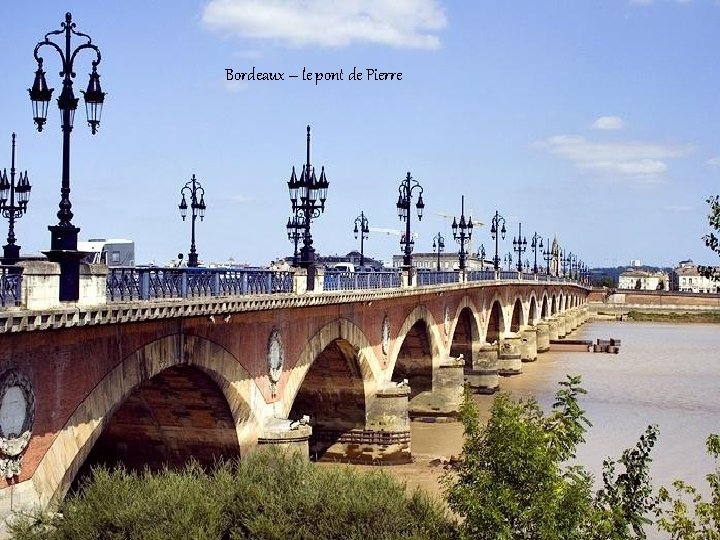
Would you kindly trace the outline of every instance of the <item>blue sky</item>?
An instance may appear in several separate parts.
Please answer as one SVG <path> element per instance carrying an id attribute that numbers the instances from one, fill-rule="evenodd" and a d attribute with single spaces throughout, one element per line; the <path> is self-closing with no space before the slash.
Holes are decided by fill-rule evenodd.
<path id="1" fill-rule="evenodd" d="M 207 217 L 197 228 L 199 257 L 207 262 L 230 258 L 259 265 L 291 252 L 284 225 L 289 214 L 287 182 L 293 164 L 300 168 L 305 156 L 305 125 L 313 126 L 312 163 L 325 167 L 330 183 L 326 212 L 312 225 L 316 248 L 321 254 L 344 253 L 358 246 L 352 235 L 353 220 L 363 210 L 373 228 L 401 229 L 395 207 L 399 182 L 408 171 L 424 185 L 425 216 L 417 229 L 416 251 L 430 251 L 434 234 L 443 232 L 448 250 L 455 248 L 446 214 L 459 214 L 462 193 L 474 219 L 487 223 L 497 208 L 507 219 L 509 232 L 515 233 L 520 220 L 525 234 L 557 235 L 559 242 L 592 266 L 619 265 L 639 258 L 644 264 L 671 265 L 687 257 L 706 264 L 718 261 L 700 239 L 708 231 L 706 198 L 720 191 L 720 65 L 720 4 L 712 0 L 538 0 L 477 1 L 421 0 L 234 0 L 118 2 L 40 0 L 30 9 L 20 2 L 2 2 L 0 12 L 9 24 L 0 36 L 3 69 L 0 167 L 10 167 L 10 132 L 18 134 L 17 163 L 33 184 L 28 214 L 17 225 L 18 241 L 26 252 L 49 249 L 48 225 L 56 223 L 61 167 L 61 135 L 57 107 L 51 103 L 46 130 L 34 130 L 28 95 L 35 69 L 33 47 L 46 33 L 59 27 L 66 11 L 72 11 L 78 30 L 90 34 L 104 56 L 98 70 L 107 96 L 99 133 L 92 137 L 78 108 L 71 145 L 71 199 L 81 240 L 93 237 L 124 237 L 136 240 L 137 261 L 165 263 L 189 246 L 190 227 L 178 217 L 179 190 L 194 172 L 206 188 Z M 399 251 L 398 236 L 372 232 L 365 252 L 386 260 Z M 285 72 L 285 81 L 227 82 L 225 70 L 248 71 Z M 353 67 L 403 73 L 402 81 L 347 81 Z M 345 80 L 318 83 L 287 78 L 303 70 L 325 72 L 343 70 Z M 48 82 L 59 93 L 59 59 L 45 53 Z M 76 92 L 86 87 L 91 57 L 78 57 Z M 487 226 L 475 229 L 474 245 L 492 246 Z M 510 233 L 500 252 L 510 249 Z"/>

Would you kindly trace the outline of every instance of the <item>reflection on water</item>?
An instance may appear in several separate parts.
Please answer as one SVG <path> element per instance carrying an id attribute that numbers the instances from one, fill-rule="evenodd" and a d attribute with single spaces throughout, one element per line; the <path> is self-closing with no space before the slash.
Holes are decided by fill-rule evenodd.
<path id="1" fill-rule="evenodd" d="M 707 324 L 673 324 L 614 322 L 594 322 L 586 324 L 571 335 L 575 339 L 617 338 L 622 340 L 619 354 L 556 352 L 540 354 L 536 363 L 523 364 L 524 374 L 501 379 L 501 389 L 520 395 L 534 395 L 547 411 L 551 407 L 558 382 L 568 374 L 579 374 L 588 395 L 581 398 L 581 404 L 593 425 L 586 435 L 586 443 L 579 448 L 577 459 L 599 478 L 605 457 L 619 457 L 623 449 L 634 445 L 648 424 L 657 423 L 661 432 L 652 454 L 652 475 L 655 487 L 668 486 L 679 477 L 694 484 L 706 497 L 709 492 L 704 477 L 715 465 L 705 451 L 705 440 L 710 432 L 720 432 L 720 394 L 718 382 L 720 375 L 720 326 Z M 419 485 L 439 494 L 440 490 L 436 483 L 439 471 L 427 466 L 427 458 L 459 454 L 462 443 L 462 428 L 457 424 L 412 424 L 413 453 L 419 462 L 393 471 L 411 485 Z M 485 419 L 493 396 L 475 396 Z M 649 538 L 663 538 L 652 531 Z"/>

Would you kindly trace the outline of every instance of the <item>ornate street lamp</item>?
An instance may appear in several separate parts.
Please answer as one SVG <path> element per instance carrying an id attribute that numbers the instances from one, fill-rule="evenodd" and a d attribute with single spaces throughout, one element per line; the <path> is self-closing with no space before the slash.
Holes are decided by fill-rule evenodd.
<path id="1" fill-rule="evenodd" d="M 484 269 L 484 266 L 486 254 L 484 244 L 480 244 L 480 246 L 476 255 L 480 260 L 481 262 L 481 270 Z"/>
<path id="2" fill-rule="evenodd" d="M 568 264 L 570 263 L 570 258 L 568 254 L 567 256 L 565 250 L 560 249 L 560 262 L 562 266 L 562 277 L 564 278 L 566 277 Z"/>
<path id="3" fill-rule="evenodd" d="M 358 239 L 358 235 L 360 238 L 360 267 L 364 266 L 364 240 L 368 238 L 369 232 L 369 223 L 367 219 L 364 215 L 364 211 L 361 211 L 361 215 L 357 217 L 354 221 L 354 230 L 353 230 L 355 239 Z"/>
<path id="4" fill-rule="evenodd" d="M 527 247 L 527 242 L 526 238 L 522 237 L 521 222 L 519 222 L 519 232 L 517 237 L 513 238 L 513 251 L 518 254 L 517 263 L 517 268 L 518 272 L 522 273 L 523 269 L 522 258 L 522 254 L 526 251 Z"/>
<path id="5" fill-rule="evenodd" d="M 497 210 L 491 221 L 491 236 L 495 243 L 494 268 L 496 272 L 500 270 L 500 259 L 498 253 L 498 243 L 499 235 L 501 234 L 504 240 L 506 232 L 505 223 L 505 218 L 500 215 Z"/>
<path id="6" fill-rule="evenodd" d="M 460 271 L 464 271 L 466 267 L 466 257 L 467 255 L 465 247 L 470 241 L 472 236 L 473 224 L 471 217 L 466 220 L 464 214 L 464 194 L 461 197 L 461 214 L 459 223 L 454 216 L 452 225 L 453 237 L 460 245 L 459 258 L 459 267 Z"/>
<path id="7" fill-rule="evenodd" d="M 444 238 L 442 237 L 440 232 L 433 238 L 433 249 L 437 254 L 437 271 L 441 270 L 440 256 L 443 251 L 445 246 L 444 243 Z"/>
<path id="8" fill-rule="evenodd" d="M 298 267 L 298 243 L 302 235 L 301 231 L 304 227 L 304 224 L 297 215 L 288 218 L 288 221 L 286 226 L 288 239 L 294 244 L 293 261 L 293 267 Z"/>
<path id="9" fill-rule="evenodd" d="M 45 34 L 44 40 L 37 43 L 34 50 L 34 56 L 38 67 L 32 87 L 28 89 L 32 105 L 34 120 L 38 131 L 42 131 L 47 119 L 47 109 L 54 89 L 48 88 L 43 69 L 43 58 L 38 54 L 43 46 L 48 46 L 60 55 L 62 65 L 61 74 L 63 87 L 57 102 L 61 112 L 63 137 L 61 198 L 57 215 L 59 220 L 57 225 L 48 227 L 51 233 L 51 249 L 45 253 L 49 260 L 60 263 L 60 290 L 59 297 L 61 301 L 77 301 L 79 297 L 79 262 L 85 254 L 77 251 L 77 241 L 79 229 L 72 224 L 72 206 L 70 200 L 70 134 L 73 127 L 74 115 L 79 100 L 73 92 L 73 80 L 76 75 L 74 63 L 79 52 L 83 50 L 90 50 L 95 53 L 87 89 L 83 93 L 86 107 L 87 121 L 92 133 L 96 133 L 99 126 L 105 95 L 101 88 L 97 68 L 101 60 L 99 49 L 92 42 L 89 36 L 75 30 L 76 25 L 72 20 L 71 13 L 66 13 L 65 20 L 60 29 Z M 87 40 L 72 50 L 71 43 L 73 35 Z M 49 38 L 56 35 L 64 35 L 64 48 Z"/>
<path id="10" fill-rule="evenodd" d="M 405 234 L 401 237 L 400 244 L 404 251 L 403 266 L 408 271 L 412 266 L 412 253 L 414 241 L 411 236 L 411 215 L 410 211 L 413 191 L 418 190 L 418 199 L 416 205 L 418 219 L 422 221 L 423 211 L 425 206 L 422 198 L 423 189 L 419 182 L 411 177 L 411 173 L 407 172 L 406 178 L 402 180 L 398 188 L 399 194 L 396 205 L 399 219 L 405 221 L 406 227 Z"/>
<path id="11" fill-rule="evenodd" d="M 190 200 L 191 216 L 191 245 L 188 257 L 188 267 L 198 267 L 198 256 L 196 251 L 195 234 L 195 227 L 196 219 L 199 215 L 201 221 L 203 221 L 205 213 L 206 207 L 204 199 L 204 189 L 193 173 L 191 178 L 180 191 L 181 195 L 181 201 L 178 206 L 180 211 L 181 216 L 184 222 L 187 212 L 188 206 L 186 196 Z"/>
<path id="12" fill-rule="evenodd" d="M 533 273 L 536 274 L 538 273 L 537 258 L 538 249 L 542 250 L 541 251 L 541 257 L 542 253 L 543 244 L 542 237 L 535 232 L 532 238 L 531 244 L 531 248 L 533 249 L 534 254 L 534 258 Z"/>
<path id="13" fill-rule="evenodd" d="M 509 272 L 512 268 L 513 259 L 512 252 L 508 252 L 505 256 L 503 260 L 506 265 L 507 263 L 508 270 Z"/>
<path id="14" fill-rule="evenodd" d="M 2 265 L 14 265 L 19 261 L 20 253 L 20 246 L 16 244 L 14 229 L 15 220 L 20 218 L 26 213 L 31 187 L 28 178 L 27 171 L 20 173 L 16 183 L 15 176 L 15 146 L 16 134 L 12 133 L 12 145 L 10 178 L 9 180 L 5 168 L 0 176 L 0 210 L 3 216 L 9 220 L 9 225 L 7 241 L 7 245 L 3 246 L 3 254 Z"/>
<path id="15" fill-rule="evenodd" d="M 300 266 L 307 269 L 307 290 L 314 290 L 315 274 L 315 253 L 311 231 L 311 221 L 324 212 L 329 184 L 324 171 L 324 165 L 321 169 L 320 179 L 316 177 L 315 170 L 310 161 L 310 125 L 307 126 L 306 162 L 303 166 L 300 178 L 296 176 L 295 167 L 293 166 L 290 179 L 287 183 L 289 191 L 292 210 L 302 226 L 303 245 L 300 251 Z"/>
<path id="16" fill-rule="evenodd" d="M 543 257 L 546 262 L 546 274 L 550 276 L 550 261 L 551 261 L 553 257 L 553 253 L 552 253 L 550 244 L 550 240 L 548 239 L 546 246 L 546 248 L 543 252 Z"/>

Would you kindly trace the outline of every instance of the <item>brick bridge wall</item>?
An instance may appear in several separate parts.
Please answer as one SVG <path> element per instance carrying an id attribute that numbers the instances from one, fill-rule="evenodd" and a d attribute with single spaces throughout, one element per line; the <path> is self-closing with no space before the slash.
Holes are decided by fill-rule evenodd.
<path id="1" fill-rule="evenodd" d="M 44 506 L 64 495 L 115 411 L 121 411 L 97 448 L 122 445 L 123 432 L 139 446 L 144 433 L 150 441 L 169 437 L 175 446 L 214 449 L 221 454 L 231 448 L 242 455 L 255 446 L 275 419 L 287 419 L 298 395 L 307 402 L 312 396 L 299 390 L 305 386 L 350 400 L 351 404 L 335 402 L 338 424 L 348 422 L 361 430 L 374 422 L 371 413 L 380 390 L 391 382 L 398 358 L 417 354 L 417 347 L 423 348 L 433 368 L 432 385 L 437 384 L 436 369 L 448 358 L 460 313 L 465 310 L 458 334 L 458 350 L 469 351 L 468 341 L 483 341 L 498 330 L 507 337 L 517 298 L 523 310 L 517 317 L 523 327 L 538 320 L 541 305 L 555 306 L 552 314 L 585 304 L 587 290 L 571 284 L 528 283 L 508 285 L 476 284 L 362 293 L 326 293 L 315 295 L 275 295 L 264 302 L 252 298 L 246 306 L 215 301 L 212 307 L 196 305 L 187 309 L 204 315 L 179 317 L 172 314 L 187 308 L 170 303 L 152 310 L 156 318 L 132 321 L 148 304 L 128 305 L 112 317 L 81 313 L 2 313 L 5 325 L 0 325 L 0 374 L 14 369 L 28 377 L 35 397 L 35 421 L 19 475 L 9 479 L 0 491 L 0 514 L 37 504 Z M 270 381 L 268 367 L 268 342 L 275 331 L 281 338 L 284 364 L 276 384 Z M 488 331 L 490 309 L 496 301 L 502 308 L 498 329 Z M 132 420 L 143 410 L 154 407 L 155 423 Z M 423 342 L 407 345 L 405 335 L 424 328 Z M 316 359 L 330 371 L 318 369 L 305 378 Z M 389 321 L 389 338 L 383 344 L 383 325 Z M 313 412 L 309 401 L 305 412 L 300 401 L 295 413 Z M 349 411 L 348 406 L 363 407 L 361 413 Z M 182 435 L 183 430 L 193 430 L 194 436 Z M 228 442 L 228 429 L 236 438 Z M 221 432 L 211 434 L 213 425 Z"/>

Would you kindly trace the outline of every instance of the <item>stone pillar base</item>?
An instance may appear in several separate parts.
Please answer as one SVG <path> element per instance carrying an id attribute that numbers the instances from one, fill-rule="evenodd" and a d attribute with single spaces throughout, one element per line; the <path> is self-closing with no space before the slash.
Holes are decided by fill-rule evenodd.
<path id="1" fill-rule="evenodd" d="M 288 420 L 275 420 L 272 424 L 268 425 L 258 438 L 258 446 L 274 445 L 284 449 L 297 451 L 304 456 L 309 457 L 309 440 L 312 433 L 311 426 L 304 424 L 297 424 Z"/>
<path id="2" fill-rule="evenodd" d="M 310 451 L 310 455 L 319 461 L 357 464 L 388 465 L 405 464 L 412 462 L 411 449 L 411 438 L 409 428 L 401 431 L 389 431 L 366 429 L 353 429 L 345 431 L 341 431 L 316 427 Z"/>
<path id="3" fill-rule="evenodd" d="M 549 351 L 550 347 L 550 328 L 547 322 L 541 322 L 536 325 L 537 331 L 536 339 L 537 341 L 537 353 L 543 353 Z"/>
<path id="4" fill-rule="evenodd" d="M 521 358 L 522 362 L 533 362 L 537 360 L 537 331 L 535 327 L 530 327 L 522 331 L 521 336 L 522 341 L 521 350 Z"/>
<path id="5" fill-rule="evenodd" d="M 503 376 L 516 375 L 522 373 L 521 346 L 521 339 L 516 336 L 503 339 L 501 343 L 498 355 L 498 373 Z"/>
<path id="6" fill-rule="evenodd" d="M 473 365 L 470 368 L 466 367 L 464 372 L 465 380 L 474 392 L 480 394 L 493 394 L 499 389 L 498 358 L 498 349 L 496 345 L 484 344 L 477 347 L 477 353 L 474 357 Z"/>

